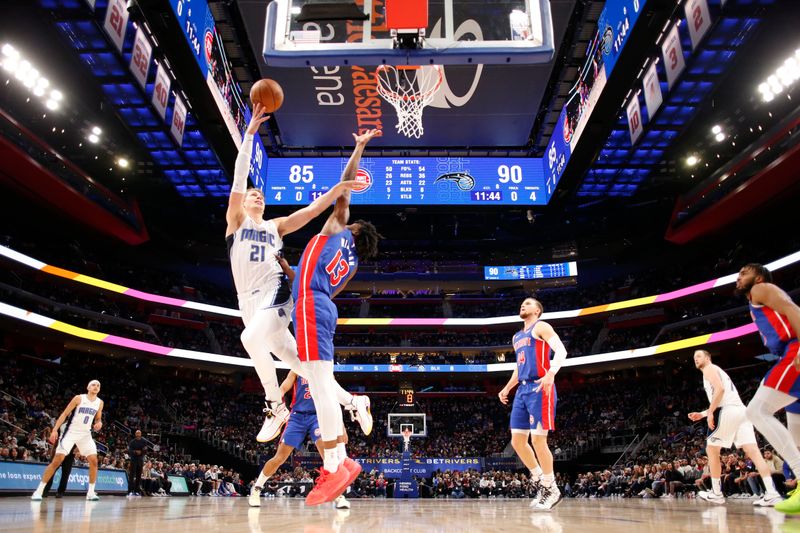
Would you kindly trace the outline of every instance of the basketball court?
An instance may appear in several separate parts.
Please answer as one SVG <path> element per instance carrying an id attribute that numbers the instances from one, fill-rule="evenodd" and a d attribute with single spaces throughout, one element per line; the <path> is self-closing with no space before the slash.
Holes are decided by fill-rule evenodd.
<path id="1" fill-rule="evenodd" d="M 23 532 L 82 533 L 101 530 L 106 532 L 151 531 L 189 532 L 242 531 L 253 533 L 286 532 L 345 533 L 371 531 L 394 532 L 511 532 L 534 531 L 552 533 L 579 531 L 587 533 L 611 531 L 663 532 L 756 533 L 800 531 L 800 520 L 788 518 L 770 508 L 754 511 L 749 500 L 718 506 L 695 500 L 570 499 L 563 502 L 551 513 L 531 512 L 528 500 L 390 500 L 382 499 L 352 500 L 352 509 L 341 511 L 330 508 L 306 508 L 301 498 L 264 500 L 261 508 L 249 508 L 245 499 L 183 497 L 136 499 L 108 496 L 97 502 L 86 502 L 81 498 L 49 499 L 35 504 L 26 498 L 5 498 L 0 501 L 0 515 L 4 531 Z"/>
<path id="2" fill-rule="evenodd" d="M 135 2 L 79 0 L 63 2 L 38 1 L 61 17 L 60 29 L 86 57 L 109 44 L 100 32 L 100 10 L 109 9 L 103 32 L 131 12 L 137 36 L 121 34 L 104 55 L 106 64 L 83 58 L 92 69 L 107 68 L 104 94 L 153 156 L 155 172 L 162 172 L 180 196 L 224 199 L 231 190 L 223 166 L 232 164 L 251 114 L 246 94 L 251 84 L 236 81 L 237 68 L 271 81 L 263 96 L 272 103 L 271 118 L 255 137 L 249 177 L 269 209 L 281 214 L 313 202 L 337 183 L 356 134 L 379 128 L 383 134 L 370 143 L 356 179 L 352 204 L 395 222 L 393 210 L 401 222 L 418 209 L 437 208 L 455 219 L 452 241 L 458 238 L 457 214 L 486 211 L 500 219 L 507 206 L 519 233 L 532 233 L 536 216 L 588 183 L 571 216 L 604 195 L 629 198 L 679 135 L 678 126 L 693 117 L 679 116 L 723 77 L 715 66 L 732 60 L 737 41 L 765 10 L 752 15 L 748 0 L 701 2 L 716 18 L 698 36 L 686 29 L 683 4 L 656 0 L 366 0 L 330 2 L 290 0 L 170 1 L 142 0 Z M 352 499 L 350 510 L 306 506 L 302 498 L 263 498 L 261 508 L 249 508 L 246 497 L 127 497 L 102 494 L 100 502 L 71 497 L 32 502 L 29 496 L 0 497 L 0 529 L 11 532 L 247 531 L 251 533 L 296 532 L 617 532 L 800 532 L 800 519 L 735 498 L 717 506 L 695 499 L 565 498 L 549 512 L 532 510 L 528 499 Z M 413 385 L 400 387 L 401 400 L 386 421 L 386 436 L 402 440 L 405 460 L 397 491 L 409 490 L 411 438 L 428 438 L 434 428 L 415 405 Z M 235 4 L 241 28 L 237 61 L 228 61 L 234 39 L 213 27 L 223 4 Z M 679 26 L 687 52 L 671 50 L 689 61 L 688 82 L 660 60 L 669 57 L 670 34 L 678 41 Z M 393 325 L 418 328 L 476 325 L 453 316 L 423 317 Z M 142 75 L 132 81 L 113 69 L 120 58 L 136 67 L 140 44 L 150 46 Z M 239 365 L 245 359 L 196 352 L 180 349 L 183 358 L 214 364 Z M 593 189 L 588 167 L 599 155 L 607 134 L 610 140 L 603 152 L 603 189 Z M 343 317 L 345 327 L 389 327 L 395 318 Z M 172 57 L 159 56 L 154 83 L 147 83 L 156 33 L 164 50 L 179 49 Z M 515 283 L 529 279 L 512 266 L 507 278 L 487 265 L 483 279 Z M 656 345 L 646 354 L 626 345 L 627 357 L 614 350 L 591 364 L 656 354 Z M 119 337 L 112 343 L 99 334 L 86 341 L 111 343 L 131 351 L 154 345 Z M 640 89 L 645 69 L 659 92 L 654 105 Z M 131 244 L 147 240 L 137 207 Z M 566 318 L 610 311 L 587 304 Z M 135 291 L 167 306 L 186 301 Z M 647 106 L 648 133 L 642 131 L 639 95 Z M 375 281 L 361 278 L 349 288 L 368 291 Z M 578 246 L 570 244 L 559 260 L 572 261 Z M 385 372 L 412 372 L 392 359 Z M 220 113 L 219 125 L 201 114 L 211 108 Z M 675 299 L 695 293 L 693 286 L 669 294 Z M 421 280 L 400 282 L 409 290 L 422 290 Z M 159 346 L 149 352 L 171 358 L 172 350 Z M 674 172 L 688 174 L 699 159 L 695 159 Z M 496 236 L 488 226 L 479 238 L 494 241 Z M 569 271 L 576 262 L 546 264 Z M 369 374 L 366 363 L 347 372 Z M 638 46 L 662 50 L 635 55 Z M 88 11 L 89 23 L 70 12 Z M 175 77 L 174 100 L 170 102 L 170 77 Z M 173 118 L 162 132 L 168 108 Z M 420 359 L 413 372 L 427 371 Z M 478 372 L 466 365 L 459 372 Z"/>

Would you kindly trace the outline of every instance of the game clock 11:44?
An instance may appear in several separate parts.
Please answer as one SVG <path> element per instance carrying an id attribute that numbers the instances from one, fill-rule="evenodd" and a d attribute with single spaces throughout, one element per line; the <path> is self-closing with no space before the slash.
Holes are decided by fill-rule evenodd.
<path id="1" fill-rule="evenodd" d="M 351 203 L 363 205 L 472 205 L 479 203 L 502 205 L 546 205 L 550 198 L 545 188 L 541 159 L 535 158 L 435 158 L 384 157 L 380 158 L 363 158 L 356 179 L 360 183 L 352 192 Z M 309 203 L 323 194 L 338 182 L 347 162 L 347 158 L 271 158 L 266 162 L 265 200 L 268 205 L 301 205 Z"/>

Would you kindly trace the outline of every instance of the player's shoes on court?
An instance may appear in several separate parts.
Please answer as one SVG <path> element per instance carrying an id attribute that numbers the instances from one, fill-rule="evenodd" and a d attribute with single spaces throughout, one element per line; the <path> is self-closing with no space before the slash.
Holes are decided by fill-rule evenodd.
<path id="1" fill-rule="evenodd" d="M 562 499 L 562 494 L 559 488 L 554 484 L 549 487 L 542 486 L 541 495 L 537 505 L 533 508 L 536 510 L 550 510 L 558 504 Z"/>
<path id="2" fill-rule="evenodd" d="M 348 482 L 346 486 L 350 486 L 356 479 L 362 470 L 362 466 L 357 462 L 347 457 L 340 466 L 343 467 L 347 470 L 349 475 Z"/>
<path id="3" fill-rule="evenodd" d="M 288 419 L 290 412 L 283 402 L 278 403 L 274 402 L 266 402 L 266 406 L 263 411 L 267 414 L 263 425 L 256 438 L 257 442 L 269 442 L 278 436 Z"/>
<path id="4" fill-rule="evenodd" d="M 530 507 L 535 507 L 539 502 L 541 495 L 541 491 L 543 487 L 540 481 L 532 481 L 531 485 L 533 490 L 533 494 L 532 492 Z"/>
<path id="5" fill-rule="evenodd" d="M 754 506 L 763 507 L 772 507 L 779 503 L 783 501 L 783 498 L 776 492 L 773 493 L 765 492 L 765 494 L 760 498 L 752 502 Z"/>
<path id="6" fill-rule="evenodd" d="M 351 404 L 346 406 L 345 409 L 350 411 L 351 420 L 358 422 L 364 434 L 368 436 L 371 432 L 373 427 L 373 419 L 371 414 L 369 397 L 364 395 L 354 395 Z"/>
<path id="7" fill-rule="evenodd" d="M 248 498 L 248 503 L 250 507 L 260 507 L 261 505 L 260 500 L 261 494 L 260 490 L 258 490 L 254 487 L 251 491 L 251 493 Z"/>
<path id="8" fill-rule="evenodd" d="M 702 499 L 711 503 L 720 504 L 724 504 L 726 500 L 725 499 L 724 495 L 716 493 L 712 491 L 698 491 L 698 497 Z"/>
<path id="9" fill-rule="evenodd" d="M 42 494 L 41 494 L 34 492 L 31 497 L 31 501 L 42 501 L 43 497 Z"/>
<path id="10" fill-rule="evenodd" d="M 795 490 L 788 499 L 785 500 L 774 505 L 774 509 L 780 512 L 788 514 L 800 514 L 800 491 Z"/>
<path id="11" fill-rule="evenodd" d="M 89 492 L 91 493 L 87 493 L 86 498 L 87 501 L 98 501 L 100 500 L 99 496 L 95 493 L 93 492 Z"/>
<path id="12" fill-rule="evenodd" d="M 343 496 L 345 495 L 340 495 L 334 500 L 335 508 L 338 509 L 350 509 L 351 505 L 349 501 Z"/>
<path id="13" fill-rule="evenodd" d="M 350 475 L 348 470 L 341 465 L 336 471 L 332 473 L 321 467 L 320 474 L 315 483 L 315 487 L 309 493 L 305 501 L 307 506 L 313 506 L 332 501 L 342 494 L 347 487 Z"/>

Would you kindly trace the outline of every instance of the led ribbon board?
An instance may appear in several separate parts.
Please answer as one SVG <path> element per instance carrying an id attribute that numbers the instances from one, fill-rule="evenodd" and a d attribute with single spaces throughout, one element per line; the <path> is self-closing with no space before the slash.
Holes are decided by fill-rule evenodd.
<path id="1" fill-rule="evenodd" d="M 241 316 L 240 310 L 152 294 L 49 265 L 4 246 L 0 246 L 0 255 L 40 271 L 142 300 L 189 309 L 230 316 Z M 728 285 L 736 281 L 738 273 L 729 275 L 661 294 L 616 302 L 585 308 L 544 313 L 541 319 L 552 320 L 576 317 L 637 307 L 669 301 Z M 517 315 L 482 318 L 339 318 L 337 323 L 341 325 L 354 326 L 471 326 L 504 324 L 521 322 Z M 766 268 L 773 272 L 787 266 L 800 262 L 800 251 L 766 264 Z"/>
<path id="2" fill-rule="evenodd" d="M 64 333 L 72 336 L 167 357 L 172 357 L 244 367 L 254 367 L 250 359 L 168 347 L 100 332 L 79 327 L 0 302 L 0 314 L 19 320 Z M 730 340 L 757 332 L 756 324 L 749 324 L 740 327 L 654 346 L 572 358 L 566 360 L 563 366 L 578 366 L 652 356 L 678 350 Z M 378 372 L 401 373 L 441 372 L 447 373 L 458 372 L 471 372 L 476 373 L 506 371 L 512 371 L 516 366 L 516 362 L 480 365 L 342 365 L 335 365 L 335 370 L 343 372 Z M 288 365 L 280 361 L 274 361 L 277 368 L 288 369 Z"/>

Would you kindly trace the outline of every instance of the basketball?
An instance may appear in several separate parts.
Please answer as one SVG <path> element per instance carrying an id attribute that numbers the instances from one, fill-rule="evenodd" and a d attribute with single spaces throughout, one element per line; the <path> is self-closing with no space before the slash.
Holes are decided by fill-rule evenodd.
<path id="1" fill-rule="evenodd" d="M 281 107 L 284 97 L 283 90 L 279 84 L 275 81 L 270 79 L 261 79 L 254 84 L 250 91 L 250 98 L 253 104 L 257 103 L 262 105 L 266 113 L 273 113 Z"/>

